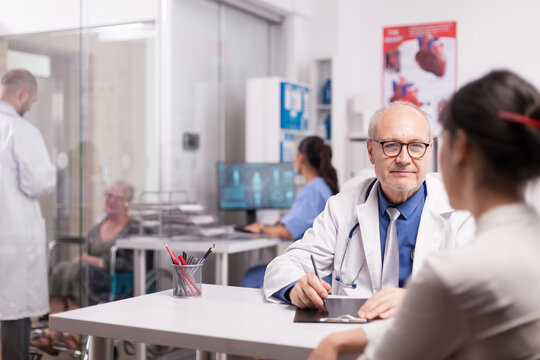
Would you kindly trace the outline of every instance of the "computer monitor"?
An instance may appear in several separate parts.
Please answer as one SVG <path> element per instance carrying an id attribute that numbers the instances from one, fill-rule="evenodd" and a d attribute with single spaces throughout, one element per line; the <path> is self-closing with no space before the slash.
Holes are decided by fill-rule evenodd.
<path id="1" fill-rule="evenodd" d="M 217 165 L 218 187 L 218 201 L 220 210 L 243 210 L 247 211 L 248 223 L 255 221 L 255 211 L 259 209 L 287 209 L 291 207 L 295 197 L 295 175 L 294 168 L 292 163 L 243 163 L 219 162 Z"/>

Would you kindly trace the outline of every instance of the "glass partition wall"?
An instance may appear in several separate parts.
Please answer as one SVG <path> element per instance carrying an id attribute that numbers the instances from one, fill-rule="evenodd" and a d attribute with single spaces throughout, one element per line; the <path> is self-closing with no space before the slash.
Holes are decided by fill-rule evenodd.
<path id="1" fill-rule="evenodd" d="M 115 180 L 122 180 L 133 185 L 137 191 L 157 188 L 157 158 L 155 128 L 155 25 L 151 22 L 11 36 L 1 39 L 6 49 L 6 70 L 21 67 L 29 69 L 37 78 L 39 90 L 38 100 L 24 117 L 38 127 L 45 140 L 50 155 L 58 170 L 56 191 L 50 196 L 41 199 L 42 211 L 46 220 L 47 242 L 64 238 L 85 238 L 89 231 L 104 218 L 105 188 Z M 84 246 L 69 246 L 56 249 L 51 260 L 71 259 L 82 253 Z"/>
<path id="2" fill-rule="evenodd" d="M 165 188 L 180 188 L 189 192 L 191 201 L 199 202 L 212 213 L 217 214 L 217 191 L 216 162 L 221 161 L 244 161 L 245 97 L 245 80 L 251 77 L 269 76 L 270 34 L 271 25 L 268 21 L 213 0 L 169 0 L 170 17 L 162 22 L 162 47 L 170 50 L 170 66 L 162 69 L 162 85 L 171 82 L 163 89 L 170 95 L 169 106 L 163 110 L 162 123 L 162 154 L 163 168 L 161 182 Z M 186 139 L 192 135 L 197 137 L 199 145 L 196 149 L 186 146 Z"/>
<path id="3" fill-rule="evenodd" d="M 36 75 L 39 88 L 38 100 L 24 117 L 37 126 L 44 138 L 53 163 L 57 166 L 58 181 L 54 194 L 40 200 L 46 223 L 48 242 L 65 237 L 86 238 L 89 231 L 104 218 L 105 188 L 115 180 L 122 180 L 134 185 L 136 201 L 142 191 L 182 189 L 188 193 L 187 200 L 199 203 L 217 217 L 216 161 L 244 161 L 244 137 L 245 79 L 270 75 L 271 30 L 275 24 L 215 0 L 156 0 L 155 13 L 131 16 L 138 21 L 117 19 L 105 3 L 80 0 L 80 26 L 76 28 L 0 36 L 0 72 L 23 66 Z M 83 252 L 82 246 L 59 251 L 62 257 L 72 259 Z M 120 17 L 134 10 L 125 9 Z"/>
<path id="4" fill-rule="evenodd" d="M 46 59 L 50 65 L 49 75 L 37 74 L 39 97 L 32 110 L 25 117 L 37 126 L 45 139 L 50 154 L 58 169 L 58 182 L 55 195 L 44 200 L 42 204 L 50 238 L 66 235 L 84 235 L 103 215 L 104 194 L 106 185 L 117 179 L 121 179 L 134 185 L 136 189 L 154 188 L 157 184 L 156 176 L 149 171 L 157 162 L 155 148 L 154 117 L 154 51 L 153 24 L 144 24 L 151 36 L 144 38 L 114 38 L 115 28 L 84 30 L 81 35 L 78 31 L 25 35 L 5 39 L 8 47 L 8 68 L 25 67 L 29 63 L 20 60 L 31 55 L 37 55 Z M 15 52 L 17 57 L 9 56 Z"/>
<path id="5" fill-rule="evenodd" d="M 5 65 L 4 71 L 16 68 L 25 68 L 34 74 L 38 83 L 38 98 L 31 110 L 25 114 L 25 118 L 36 126 L 44 138 L 49 155 L 57 168 L 57 186 L 52 194 L 39 200 L 46 225 L 47 242 L 49 246 L 49 277 L 53 265 L 62 260 L 71 261 L 83 253 L 85 246 L 85 219 L 87 210 L 91 207 L 87 200 L 89 190 L 85 189 L 82 174 L 84 161 L 88 146 L 81 145 L 81 74 L 80 31 L 75 29 L 71 31 L 58 31 L 2 37 L 1 41 L 5 50 L 2 61 Z M 79 260 L 78 284 L 78 305 L 84 306 L 87 302 L 83 292 L 86 285 L 83 268 L 83 263 Z M 60 239 L 70 239 L 74 241 L 71 245 L 51 247 Z"/>

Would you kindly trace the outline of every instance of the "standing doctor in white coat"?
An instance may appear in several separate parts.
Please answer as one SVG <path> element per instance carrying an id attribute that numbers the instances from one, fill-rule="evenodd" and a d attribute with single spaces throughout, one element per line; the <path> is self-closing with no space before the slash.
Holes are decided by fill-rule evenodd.
<path id="1" fill-rule="evenodd" d="M 46 258 L 45 224 L 40 208 L 38 197 L 51 193 L 56 183 L 56 170 L 50 160 L 43 138 L 36 127 L 22 118 L 24 113 L 31 110 L 32 104 L 37 98 L 37 82 L 31 73 L 23 69 L 14 69 L 6 73 L 2 78 L 0 85 L 0 205 L 0 293 L 0 315 L 2 335 L 2 358 L 11 360 L 28 359 L 30 317 L 43 315 L 48 312 L 48 298 Z"/>
<path id="2" fill-rule="evenodd" d="M 264 292 L 267 299 L 281 299 L 301 308 L 319 308 L 324 310 L 323 298 L 327 297 L 329 289 L 335 295 L 347 295 L 369 299 L 359 310 L 358 315 L 363 318 L 372 319 L 376 317 L 386 318 L 394 315 L 405 293 L 403 286 L 408 277 L 416 272 L 429 254 L 467 242 L 473 234 L 474 226 L 470 213 L 457 211 L 450 207 L 442 182 L 431 176 L 426 176 L 432 149 L 432 140 L 428 116 L 415 106 L 407 103 L 394 103 L 376 112 L 371 119 L 367 144 L 370 161 L 374 166 L 376 177 L 368 177 L 360 181 L 357 186 L 345 190 L 329 199 L 324 210 L 316 219 L 312 228 L 307 231 L 302 239 L 291 245 L 283 255 L 276 258 L 269 265 L 265 275 Z M 387 208 L 397 208 L 399 217 L 396 221 L 397 234 L 389 247 L 390 219 Z M 309 256 L 312 252 L 321 278 L 332 273 L 332 286 L 315 276 Z"/>

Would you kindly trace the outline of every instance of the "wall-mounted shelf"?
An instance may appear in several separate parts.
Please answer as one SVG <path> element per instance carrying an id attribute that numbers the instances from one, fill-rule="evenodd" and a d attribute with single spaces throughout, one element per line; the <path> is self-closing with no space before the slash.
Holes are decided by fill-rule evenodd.
<path id="1" fill-rule="evenodd" d="M 312 115 L 315 129 L 317 135 L 325 139 L 327 143 L 331 143 L 332 137 L 331 131 L 332 115 L 332 89 L 333 85 L 332 80 L 332 58 L 323 58 L 321 59 L 317 59 L 313 62 L 311 72 L 311 86 L 313 93 L 313 103 L 314 103 Z"/>

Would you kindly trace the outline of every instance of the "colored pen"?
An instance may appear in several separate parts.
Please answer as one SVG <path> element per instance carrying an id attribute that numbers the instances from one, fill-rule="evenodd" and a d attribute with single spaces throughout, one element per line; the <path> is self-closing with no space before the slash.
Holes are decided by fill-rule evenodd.
<path id="1" fill-rule="evenodd" d="M 170 249 L 166 243 L 165 244 L 165 245 L 170 255 L 174 265 L 179 265 L 179 263 L 174 254 Z M 185 287 L 184 283 L 180 281 L 179 284 L 185 290 L 183 291 L 187 293 L 187 289 Z M 182 276 L 178 268 L 175 269 L 178 274 L 178 276 Z M 191 290 L 191 287 L 190 288 Z"/>
<path id="2" fill-rule="evenodd" d="M 314 271 L 315 275 L 320 279 L 321 279 L 318 272 L 313 255 L 310 252 L 310 256 Z M 323 303 L 325 308 L 325 311 L 328 312 L 327 310 L 326 303 L 325 299 L 323 299 Z"/>
<path id="3" fill-rule="evenodd" d="M 203 263 L 205 261 L 206 257 L 210 255 L 210 254 L 213 250 L 215 248 L 215 244 L 213 244 L 204 255 L 199 262 L 199 263 Z"/>
<path id="4" fill-rule="evenodd" d="M 180 265 L 180 264 L 176 258 L 175 254 L 173 253 L 165 241 L 164 243 L 165 245 L 167 250 L 169 253 L 172 259 L 174 264 L 176 265 Z"/>
<path id="5" fill-rule="evenodd" d="M 179 260 L 182 265 L 187 265 L 187 263 L 184 258 L 183 258 L 181 254 L 179 254 L 178 257 Z"/>

